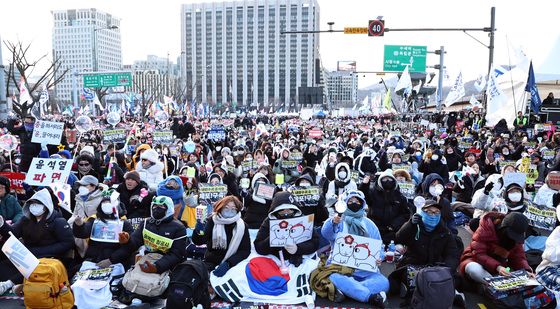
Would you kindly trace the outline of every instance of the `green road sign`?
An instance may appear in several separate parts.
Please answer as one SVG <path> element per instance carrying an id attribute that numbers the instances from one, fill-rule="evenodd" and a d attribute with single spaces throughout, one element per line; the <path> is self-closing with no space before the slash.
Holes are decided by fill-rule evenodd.
<path id="1" fill-rule="evenodd" d="M 101 73 L 83 74 L 83 80 L 84 88 L 98 88 L 107 87 L 128 86 L 132 86 L 132 74 L 129 72 L 119 72 L 117 73 Z"/>
<path id="2" fill-rule="evenodd" d="M 427 46 L 412 46 L 390 45 L 384 45 L 384 56 L 383 71 L 403 71 L 408 64 L 409 66 L 409 72 L 426 72 L 426 60 Z"/>

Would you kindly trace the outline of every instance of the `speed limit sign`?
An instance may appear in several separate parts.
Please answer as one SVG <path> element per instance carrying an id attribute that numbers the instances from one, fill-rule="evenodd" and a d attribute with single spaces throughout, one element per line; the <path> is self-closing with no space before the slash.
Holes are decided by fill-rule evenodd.
<path id="1" fill-rule="evenodd" d="M 384 20 L 371 20 L 369 21 L 368 30 L 368 36 L 383 36 L 384 34 L 385 27 L 384 26 Z"/>

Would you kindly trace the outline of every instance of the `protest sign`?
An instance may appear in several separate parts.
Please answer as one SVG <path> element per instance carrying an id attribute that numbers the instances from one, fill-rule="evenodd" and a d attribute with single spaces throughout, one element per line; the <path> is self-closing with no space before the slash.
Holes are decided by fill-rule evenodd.
<path id="1" fill-rule="evenodd" d="M 507 276 L 497 276 L 484 278 L 485 282 L 486 280 L 488 290 L 493 298 L 500 299 L 509 296 L 526 287 L 531 286 L 536 286 L 541 284 L 534 279 L 530 278 L 526 270 L 518 270 L 512 272 Z"/>
<path id="2" fill-rule="evenodd" d="M 213 128 L 208 131 L 208 135 L 207 138 L 215 142 L 221 142 L 225 140 L 226 138 L 226 134 L 224 129 L 222 128 Z"/>
<path id="3" fill-rule="evenodd" d="M 107 130 L 103 131 L 103 143 L 105 144 L 118 143 L 124 143 L 126 140 L 127 135 L 125 129 L 116 129 L 112 130 Z"/>
<path id="4" fill-rule="evenodd" d="M 85 286 L 90 289 L 94 290 L 98 290 L 102 288 L 107 285 L 110 281 L 113 267 L 107 267 L 109 268 L 95 269 L 90 269 L 82 271 L 77 272 L 74 276 L 71 281 L 73 284 L 79 281 Z"/>
<path id="5" fill-rule="evenodd" d="M 409 164 L 392 164 L 392 168 L 393 172 L 399 170 L 404 170 L 410 173 L 411 169 L 411 165 Z"/>
<path id="6" fill-rule="evenodd" d="M 415 185 L 411 182 L 399 182 L 398 184 L 401 194 L 406 198 L 410 200 L 410 199 L 414 199 L 415 195 Z"/>
<path id="7" fill-rule="evenodd" d="M 318 205 L 320 199 L 320 195 L 321 189 L 317 186 L 305 187 L 293 186 L 290 190 L 296 202 L 300 204 L 305 207 L 313 207 Z"/>
<path id="8" fill-rule="evenodd" d="M 323 133 L 323 131 L 322 130 L 318 128 L 315 128 L 308 131 L 308 135 L 310 138 L 317 139 L 322 137 Z"/>
<path id="9" fill-rule="evenodd" d="M 32 143 L 55 145 L 59 145 L 62 137 L 62 133 L 64 128 L 64 122 L 52 122 L 48 121 L 36 120 L 34 126 L 32 138 Z"/>
<path id="10" fill-rule="evenodd" d="M 545 150 L 542 152 L 542 156 L 544 160 L 549 160 L 554 158 L 555 156 L 555 151 L 553 150 Z"/>
<path id="11" fill-rule="evenodd" d="M 221 199 L 226 196 L 228 190 L 226 185 L 212 185 L 208 183 L 200 183 L 199 186 L 199 203 L 206 205 L 212 205 Z"/>
<path id="12" fill-rule="evenodd" d="M 523 188 L 525 187 L 527 175 L 524 173 L 515 172 L 512 172 L 504 174 L 503 179 L 504 183 L 504 187 L 506 187 L 511 184 L 515 183 L 519 185 Z"/>
<path id="13" fill-rule="evenodd" d="M 555 228 L 556 222 L 556 209 L 554 208 L 543 205 L 538 205 L 534 203 L 529 202 L 524 212 L 524 216 L 525 215 L 529 221 L 529 225 L 534 227 L 543 229 L 551 231 Z"/>
<path id="14" fill-rule="evenodd" d="M 276 174 L 275 177 L 275 183 L 276 185 L 280 185 L 284 184 L 285 180 L 285 178 L 284 174 Z"/>
<path id="15" fill-rule="evenodd" d="M 242 171 L 243 173 L 247 173 L 254 168 L 254 160 L 245 160 L 241 163 Z"/>
<path id="16" fill-rule="evenodd" d="M 537 166 L 533 164 L 532 163 L 529 167 L 528 171 L 526 173 L 526 184 L 529 185 L 534 185 L 536 180 L 538 177 L 539 176 Z"/>
<path id="17" fill-rule="evenodd" d="M 101 242 L 118 243 L 119 233 L 122 232 L 123 224 L 123 220 L 105 220 L 105 222 L 99 219 L 95 219 L 92 227 L 90 239 L 96 241 Z"/>
<path id="18" fill-rule="evenodd" d="M 71 171 L 73 159 L 53 159 L 33 158 L 32 162 L 26 175 L 25 182 L 30 185 L 35 186 L 44 186 L 54 182 L 61 182 L 65 183 Z"/>
<path id="19" fill-rule="evenodd" d="M 281 167 L 284 169 L 292 169 L 296 168 L 299 164 L 299 162 L 292 160 L 282 160 L 281 163 Z"/>
<path id="20" fill-rule="evenodd" d="M 39 264 L 39 260 L 10 232 L 11 235 L 2 247 L 2 250 L 6 256 L 14 265 L 22 275 L 26 278 L 28 278 Z"/>
<path id="21" fill-rule="evenodd" d="M 332 263 L 356 269 L 375 272 L 378 272 L 377 260 L 381 260 L 382 241 L 380 240 L 344 233 L 339 233 L 336 237 L 332 250 Z"/>
<path id="22" fill-rule="evenodd" d="M 352 170 L 351 173 L 351 178 L 354 182 L 359 183 L 360 179 L 360 176 L 358 171 Z"/>
<path id="23" fill-rule="evenodd" d="M 255 196 L 268 200 L 272 200 L 276 187 L 276 186 L 269 184 L 261 183 L 257 183 Z"/>
<path id="24" fill-rule="evenodd" d="M 312 213 L 311 215 L 288 219 L 270 220 L 270 247 L 283 247 L 286 245 L 295 244 L 299 244 L 312 239 L 314 215 Z"/>
<path id="25" fill-rule="evenodd" d="M 421 120 L 420 125 L 423 126 L 428 126 L 429 124 L 430 123 L 426 120 Z"/>
<path id="26" fill-rule="evenodd" d="M 174 140 L 172 131 L 154 131 L 152 135 L 152 141 L 154 145 L 165 145 L 172 144 Z"/>
<path id="27" fill-rule="evenodd" d="M 295 161 L 299 163 L 301 163 L 303 160 L 303 153 L 302 153 L 298 151 L 292 151 L 289 156 L 289 160 Z"/>
<path id="28" fill-rule="evenodd" d="M 49 184 L 55 195 L 58 198 L 60 207 L 66 210 L 67 212 L 72 213 L 71 206 L 70 208 L 71 202 L 71 186 L 68 184 L 60 182 L 55 182 L 57 183 L 53 183 Z"/>
<path id="29" fill-rule="evenodd" d="M 15 192 L 17 194 L 25 194 L 25 190 L 23 186 L 23 182 L 25 181 L 26 175 L 22 173 L 14 172 L 2 172 L 1 171 L 0 176 L 4 176 L 10 180 L 10 190 L 11 192 Z"/>

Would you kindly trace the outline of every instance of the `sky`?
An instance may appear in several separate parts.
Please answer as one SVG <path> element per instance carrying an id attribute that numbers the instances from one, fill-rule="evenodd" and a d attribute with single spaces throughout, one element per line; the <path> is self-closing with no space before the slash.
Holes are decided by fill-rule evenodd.
<path id="1" fill-rule="evenodd" d="M 560 0 L 535 0 L 531 1 L 509 0 L 471 0 L 467 1 L 447 0 L 398 1 L 350 0 L 318 0 L 320 8 L 320 29 L 328 29 L 327 22 L 335 22 L 333 29 L 341 29 L 352 26 L 366 27 L 369 20 L 383 15 L 386 28 L 481 28 L 490 26 L 490 7 L 496 6 L 495 63 L 507 64 L 515 61 L 514 53 L 507 45 L 520 48 L 533 61 L 537 73 L 560 73 L 560 58 L 557 65 L 541 67 L 553 53 L 560 56 L 560 30 L 556 17 L 560 9 Z M 121 18 L 123 64 L 130 64 L 135 60 L 140 60 L 151 54 L 166 58 L 168 52 L 174 61 L 180 53 L 181 22 L 180 18 L 181 4 L 201 1 L 181 0 L 141 1 L 131 0 L 21 0 L 17 1 L 2 1 L 0 5 L 0 36 L 2 40 L 19 41 L 31 44 L 30 58 L 36 58 L 50 53 L 52 46 L 52 10 L 87 8 L 94 7 Z M 453 80 L 461 71 L 465 80 L 474 79 L 488 70 L 488 49 L 462 32 L 388 32 L 382 37 L 369 37 L 365 35 L 347 35 L 340 33 L 320 34 L 320 54 L 324 68 L 334 70 L 338 60 L 356 60 L 358 71 L 382 71 L 383 45 L 425 45 L 431 51 L 443 45 L 446 49 L 445 62 L 449 75 Z M 378 82 L 380 77 L 373 74 L 360 75 L 360 88 Z M 473 36 L 485 44 L 489 43 L 488 32 L 471 32 Z M 428 54 L 427 65 L 433 65 L 439 62 L 438 55 Z M 9 58 L 3 45 L 3 61 Z"/>

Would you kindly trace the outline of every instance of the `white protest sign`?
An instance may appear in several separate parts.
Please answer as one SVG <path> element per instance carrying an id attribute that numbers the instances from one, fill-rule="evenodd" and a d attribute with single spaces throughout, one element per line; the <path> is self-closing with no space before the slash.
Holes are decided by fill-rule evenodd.
<path id="1" fill-rule="evenodd" d="M 123 225 L 123 220 L 105 220 L 105 222 L 99 219 L 95 219 L 92 227 L 90 239 L 100 242 L 119 243 L 119 235 L 122 231 Z"/>
<path id="2" fill-rule="evenodd" d="M 64 128 L 64 122 L 52 122 L 48 121 L 36 120 L 34 127 L 32 138 L 32 142 L 42 144 L 59 145 L 62 137 L 62 133 Z"/>
<path id="3" fill-rule="evenodd" d="M 382 241 L 375 239 L 344 233 L 339 233 L 335 239 L 334 246 L 331 257 L 331 263 L 336 264 L 367 271 L 378 272 L 377 260 L 381 260 L 381 255 Z"/>
<path id="4" fill-rule="evenodd" d="M 429 124 L 430 123 L 426 120 L 421 120 L 420 125 L 423 126 L 428 126 Z"/>
<path id="5" fill-rule="evenodd" d="M 523 188 L 525 187 L 527 177 L 525 173 L 521 173 L 513 172 L 512 173 L 508 173 L 504 174 L 503 178 L 504 182 L 504 187 L 506 187 L 511 184 L 515 183 L 519 185 Z"/>
<path id="6" fill-rule="evenodd" d="M 313 232 L 313 224 L 314 216 L 312 213 L 311 215 L 288 219 L 270 220 L 270 247 L 283 247 L 288 244 L 299 244 L 311 239 Z"/>
<path id="7" fill-rule="evenodd" d="M 39 260 L 12 234 L 11 235 L 2 247 L 3 252 L 25 278 L 28 278 L 39 264 Z"/>
<path id="8" fill-rule="evenodd" d="M 57 182 L 61 182 L 65 183 L 71 171 L 73 159 L 53 159 L 33 158 L 32 162 L 27 173 L 25 181 L 28 185 L 37 186 L 45 186 L 51 183 Z"/>

